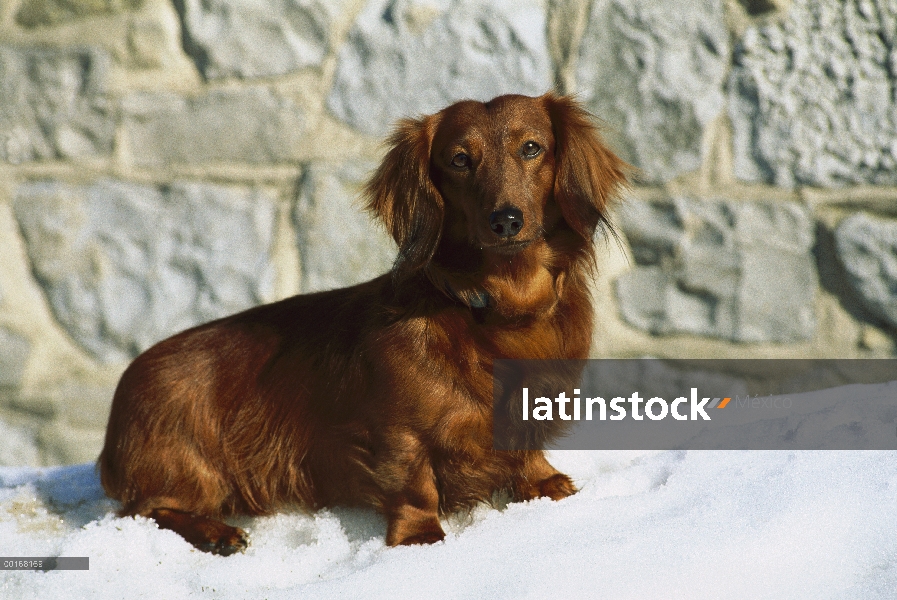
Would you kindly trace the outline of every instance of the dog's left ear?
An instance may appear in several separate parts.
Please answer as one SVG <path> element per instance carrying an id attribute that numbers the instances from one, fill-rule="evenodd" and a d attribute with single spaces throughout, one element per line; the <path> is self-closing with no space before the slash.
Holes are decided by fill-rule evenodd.
<path id="1" fill-rule="evenodd" d="M 407 119 L 400 121 L 389 141 L 390 149 L 364 190 L 368 199 L 367 208 L 380 218 L 398 245 L 399 252 L 393 267 L 393 276 L 400 280 L 427 265 L 432 257 L 440 239 L 444 212 L 444 201 L 430 179 L 429 168 L 432 139 L 438 115 L 418 119 Z"/>
<path id="2" fill-rule="evenodd" d="M 564 218 L 571 228 L 585 239 L 590 240 L 599 224 L 608 224 L 608 209 L 610 203 L 627 182 L 626 173 L 633 168 L 619 158 L 604 145 L 590 114 L 572 98 L 549 93 L 542 97 L 551 120 L 555 139 L 556 171 L 554 189 L 554 196 Z"/>

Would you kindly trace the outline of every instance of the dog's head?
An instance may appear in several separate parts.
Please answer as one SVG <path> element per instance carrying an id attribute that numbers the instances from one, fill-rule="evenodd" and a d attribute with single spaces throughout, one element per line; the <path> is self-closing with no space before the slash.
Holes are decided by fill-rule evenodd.
<path id="1" fill-rule="evenodd" d="M 488 102 L 461 101 L 425 118 L 402 120 L 389 141 L 391 148 L 367 187 L 370 208 L 384 223 L 400 248 L 393 272 L 400 278 L 427 265 L 441 245 L 462 252 L 483 252 L 512 255 L 564 227 L 589 246 L 598 224 L 606 223 L 609 202 L 624 182 L 627 165 L 604 146 L 588 113 L 571 98 L 548 94 L 534 98 L 516 95 L 500 96 Z"/>

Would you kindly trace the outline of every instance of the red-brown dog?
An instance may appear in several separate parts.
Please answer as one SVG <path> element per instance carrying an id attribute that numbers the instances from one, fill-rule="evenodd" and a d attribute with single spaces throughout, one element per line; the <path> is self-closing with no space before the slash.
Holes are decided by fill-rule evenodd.
<path id="1" fill-rule="evenodd" d="M 593 311 L 587 285 L 593 262 L 593 236 L 598 226 L 606 223 L 607 205 L 625 182 L 626 165 L 603 145 L 587 113 L 570 98 L 550 94 L 535 98 L 507 95 L 488 102 L 462 101 L 426 118 L 402 121 L 390 141 L 392 147 L 366 188 L 370 209 L 381 219 L 400 247 L 392 272 L 354 287 L 294 297 L 190 329 L 155 345 L 130 364 L 117 387 L 99 467 L 105 491 L 124 505 L 120 514 L 149 516 L 203 550 L 226 555 L 246 548 L 245 533 L 218 520 L 234 514 L 262 515 L 290 506 L 370 505 L 387 516 L 387 545 L 430 543 L 444 538 L 438 515 L 492 499 L 494 491 L 508 490 L 517 501 L 544 496 L 559 500 L 577 491 L 569 478 L 552 467 L 540 451 L 503 452 L 492 449 L 492 362 L 499 358 L 586 358 L 591 343 Z"/>

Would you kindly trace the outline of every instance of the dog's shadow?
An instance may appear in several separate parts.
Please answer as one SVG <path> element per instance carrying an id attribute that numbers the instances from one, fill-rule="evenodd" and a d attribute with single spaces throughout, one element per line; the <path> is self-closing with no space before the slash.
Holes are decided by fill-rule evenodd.
<path id="1" fill-rule="evenodd" d="M 99 520 L 118 509 L 117 503 L 105 496 L 93 465 L 76 465 L 59 467 L 0 467 L 0 520 L 15 523 L 18 533 L 42 538 L 68 535 L 82 528 L 89 523 Z"/>
<path id="2" fill-rule="evenodd" d="M 101 486 L 95 466 L 90 464 L 68 466 L 18 469 L 9 472 L 13 475 L 3 477 L 0 483 L 7 490 L 18 490 L 18 493 L 4 494 L 7 498 L 0 502 L 0 507 L 20 522 L 26 529 L 37 530 L 46 525 L 53 529 L 78 529 L 91 522 L 101 519 L 107 514 L 118 510 L 119 504 L 106 496 Z"/>

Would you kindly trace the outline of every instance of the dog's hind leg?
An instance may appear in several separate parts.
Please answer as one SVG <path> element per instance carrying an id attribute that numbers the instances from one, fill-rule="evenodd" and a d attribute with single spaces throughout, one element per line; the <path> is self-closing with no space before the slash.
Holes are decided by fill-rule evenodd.
<path id="1" fill-rule="evenodd" d="M 160 528 L 174 531 L 199 550 L 225 556 L 244 551 L 248 544 L 248 538 L 245 532 L 239 528 L 230 526 L 222 522 L 212 518 L 180 510 L 168 508 L 155 508 L 141 513 L 145 516 L 154 519 Z"/>
<path id="2" fill-rule="evenodd" d="M 226 556 L 244 550 L 248 544 L 246 532 L 221 522 L 218 517 L 233 513 L 231 500 L 233 491 L 222 475 L 214 470 L 196 452 L 187 452 L 182 445 L 177 457 L 165 456 L 163 452 L 147 452 L 157 460 L 125 461 L 123 470 L 112 469 L 110 460 L 101 459 L 104 487 L 110 496 L 123 502 L 123 507 L 119 514 L 123 516 L 138 515 L 155 520 L 160 528 L 174 531 L 200 550 Z"/>

